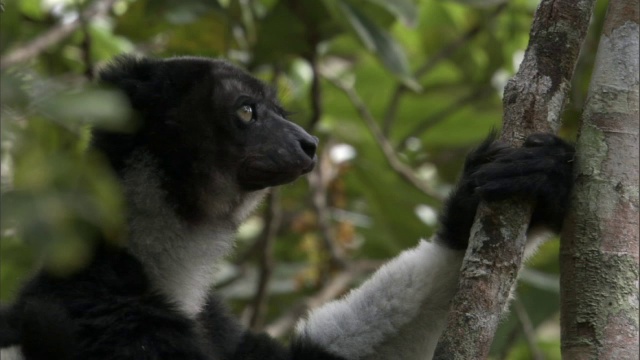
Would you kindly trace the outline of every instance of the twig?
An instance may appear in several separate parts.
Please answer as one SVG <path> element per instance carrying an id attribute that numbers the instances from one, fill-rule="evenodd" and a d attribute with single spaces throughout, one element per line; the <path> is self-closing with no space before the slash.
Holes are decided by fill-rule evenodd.
<path id="1" fill-rule="evenodd" d="M 116 0 L 98 0 L 86 10 L 74 21 L 67 23 L 61 23 L 56 26 L 47 32 L 39 36 L 33 40 L 14 49 L 0 59 L 0 69 L 5 69 L 16 64 L 24 62 L 38 55 L 46 49 L 54 45 L 69 36 L 80 27 L 83 19 L 87 21 L 95 17 L 101 17 L 107 14 Z"/>
<path id="2" fill-rule="evenodd" d="M 326 77 L 329 82 L 337 88 L 343 91 L 348 97 L 369 130 L 371 132 L 386 158 L 388 164 L 395 172 L 399 174 L 402 179 L 422 192 L 434 198 L 442 200 L 443 196 L 436 191 L 423 181 L 416 177 L 412 169 L 403 163 L 397 156 L 393 147 L 378 126 L 375 119 L 359 96 L 352 87 L 337 79 L 329 77 Z"/>
<path id="3" fill-rule="evenodd" d="M 435 68 L 441 61 L 450 58 L 455 52 L 466 44 L 476 36 L 484 26 L 484 24 L 477 24 L 467 30 L 464 34 L 450 44 L 441 49 L 440 51 L 431 57 L 421 66 L 414 72 L 414 77 L 419 79 Z M 392 124 L 395 119 L 400 101 L 402 96 L 409 88 L 400 83 L 396 87 L 392 95 L 383 119 L 383 126 L 382 131 L 385 136 L 389 135 Z M 498 6 L 489 16 L 487 21 L 490 21 L 503 11 L 506 7 L 506 3 Z"/>
<path id="4" fill-rule="evenodd" d="M 389 136 L 394 120 L 395 120 L 400 101 L 402 97 L 409 89 L 403 84 L 396 85 L 396 87 L 387 106 L 387 109 L 383 118 L 383 123 L 382 132 L 385 136 Z"/>
<path id="5" fill-rule="evenodd" d="M 514 326 L 509 332 L 506 337 L 502 351 L 495 357 L 499 360 L 509 360 L 509 354 L 512 348 L 518 339 L 519 338 L 520 330 L 517 326 Z"/>
<path id="6" fill-rule="evenodd" d="M 260 246 L 260 238 L 258 237 L 248 246 L 241 253 L 237 255 L 233 261 L 234 266 L 244 266 L 244 264 L 252 258 L 253 254 L 259 250 Z"/>
<path id="7" fill-rule="evenodd" d="M 491 94 L 490 89 L 486 87 L 481 87 L 472 92 L 472 93 L 460 98 L 449 106 L 433 114 L 418 122 L 416 126 L 403 137 L 399 144 L 398 148 L 404 149 L 409 138 L 414 137 L 418 137 L 426 131 L 447 118 L 469 104 L 485 98 Z"/>
<path id="8" fill-rule="evenodd" d="M 321 117 L 322 113 L 322 108 L 321 104 L 322 94 L 320 84 L 320 76 L 318 68 L 317 54 L 316 56 L 315 54 L 309 57 L 308 61 L 311 67 L 312 73 L 312 78 L 310 96 L 311 110 L 311 116 L 307 128 L 309 131 L 313 131 L 317 125 Z"/>
<path id="9" fill-rule="evenodd" d="M 318 228 L 323 246 L 329 258 L 329 264 L 331 267 L 342 268 L 346 265 L 341 252 L 334 242 L 331 229 L 331 224 L 329 211 L 327 205 L 327 198 L 328 186 L 331 178 L 327 173 L 328 167 L 323 166 L 326 156 L 320 155 L 318 165 L 308 177 L 312 193 L 311 201 L 315 212 L 316 212 Z M 307 59 L 312 69 L 312 80 L 310 96 L 311 114 L 307 128 L 310 132 L 316 127 L 322 115 L 322 108 L 321 103 L 322 93 L 320 85 L 320 76 L 316 51 L 317 41 L 314 35 L 310 34 L 309 42 L 313 52 Z M 326 275 L 326 271 L 321 271 L 321 275 Z"/>
<path id="10" fill-rule="evenodd" d="M 272 245 L 274 241 L 282 222 L 282 210 L 280 206 L 279 195 L 280 191 L 279 188 L 273 188 L 268 195 L 267 200 L 267 206 L 265 207 L 263 219 L 265 225 L 260 236 L 250 247 L 244 255 L 248 256 L 243 260 L 247 260 L 253 253 L 257 252 L 259 256 L 259 262 L 258 281 L 256 287 L 256 291 L 252 302 L 248 309 L 249 327 L 257 331 L 262 327 L 268 298 L 268 287 L 273 271 L 274 261 L 272 251 Z M 281 72 L 279 66 L 275 66 L 273 70 L 273 76 L 270 83 L 275 87 L 277 85 Z"/>
<path id="11" fill-rule="evenodd" d="M 366 260 L 350 264 L 348 268 L 344 269 L 325 284 L 322 289 L 312 296 L 293 306 L 291 310 L 267 326 L 263 329 L 270 335 L 277 338 L 281 337 L 291 330 L 300 317 L 308 311 L 336 298 L 346 292 L 351 286 L 354 280 L 368 273 L 375 271 L 382 263 L 375 261 L 366 261 Z"/>
<path id="12" fill-rule="evenodd" d="M 252 302 L 249 324 L 252 329 L 257 330 L 261 328 L 268 297 L 268 288 L 273 270 L 274 262 L 272 251 L 272 245 L 274 240 L 282 218 L 279 200 L 279 190 L 275 187 L 268 196 L 267 205 L 265 213 L 265 226 L 261 235 L 258 243 L 260 251 L 259 268 L 258 280 L 256 293 Z"/>
<path id="13" fill-rule="evenodd" d="M 328 161 L 328 155 L 324 152 L 319 155 L 319 163 L 313 171 L 308 177 L 309 182 L 312 192 L 312 203 L 317 219 L 317 224 L 322 244 L 329 258 L 329 264 L 331 268 L 343 268 L 347 265 L 344 259 L 344 255 L 340 248 L 335 243 L 333 239 L 330 214 L 327 203 L 329 185 L 334 179 L 338 175 L 331 172 L 331 165 Z M 321 275 L 326 276 L 328 271 L 321 271 Z"/>
<path id="14" fill-rule="evenodd" d="M 329 265 L 332 268 L 344 268 L 346 265 L 343 254 L 333 240 L 332 229 L 329 210 L 327 204 L 327 194 L 328 190 L 327 169 L 322 167 L 322 161 L 327 157 L 321 156 L 319 164 L 308 177 L 312 193 L 311 202 L 316 213 L 318 229 L 322 245 L 328 257 Z M 327 275 L 327 271 L 320 271 L 323 277 Z"/>
<path id="15" fill-rule="evenodd" d="M 90 81 L 94 79 L 94 68 L 92 59 L 91 54 L 92 44 L 92 40 L 87 20 L 85 16 L 84 12 L 80 3 L 77 3 L 77 8 L 79 16 L 83 38 L 81 42 L 80 47 L 82 51 L 82 55 L 85 66 L 85 74 L 86 78 Z"/>
<path id="16" fill-rule="evenodd" d="M 544 357 L 541 351 L 536 342 L 536 338 L 535 331 L 533 325 L 524 305 L 520 299 L 516 298 L 513 303 L 514 310 L 517 317 L 521 325 L 522 330 L 533 360 L 544 360 Z"/>
<path id="17" fill-rule="evenodd" d="M 476 36 L 485 26 L 484 22 L 481 24 L 477 24 L 471 28 L 458 39 L 441 50 L 416 71 L 416 76 L 421 77 L 429 72 L 441 61 L 450 57 L 459 49 Z M 497 7 L 488 17 L 487 20 L 490 21 L 498 15 L 505 9 L 507 4 L 503 3 Z"/>

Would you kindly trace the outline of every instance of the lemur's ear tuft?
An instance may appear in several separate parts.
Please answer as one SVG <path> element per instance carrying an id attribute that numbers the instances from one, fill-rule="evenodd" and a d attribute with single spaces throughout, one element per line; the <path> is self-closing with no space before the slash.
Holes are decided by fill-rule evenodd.
<path id="1" fill-rule="evenodd" d="M 142 110 L 151 106 L 156 102 L 161 100 L 161 93 L 159 90 L 162 83 L 162 60 L 153 59 L 132 55 L 124 55 L 116 58 L 108 65 L 99 72 L 99 78 L 102 83 L 113 86 L 124 92 L 130 101 L 132 107 L 137 110 Z"/>

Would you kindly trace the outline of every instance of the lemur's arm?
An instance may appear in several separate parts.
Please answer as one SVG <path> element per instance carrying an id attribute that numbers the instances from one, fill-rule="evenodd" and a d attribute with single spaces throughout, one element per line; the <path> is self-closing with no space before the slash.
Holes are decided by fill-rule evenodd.
<path id="1" fill-rule="evenodd" d="M 574 155 L 572 147 L 554 136 L 538 134 L 530 137 L 522 149 L 513 149 L 497 142 L 491 134 L 479 148 L 468 156 L 461 180 L 447 202 L 441 220 L 441 229 L 432 243 L 423 241 L 416 247 L 404 252 L 377 271 L 372 278 L 340 300 L 332 302 L 312 312 L 309 317 L 297 326 L 297 336 L 305 341 L 317 344 L 347 359 L 401 359 L 406 360 L 430 358 L 445 324 L 450 301 L 457 288 L 459 271 L 478 203 L 481 198 L 491 201 L 513 196 L 534 199 L 536 204 L 530 227 L 530 233 L 541 226 L 557 231 L 562 223 L 571 186 L 571 161 Z"/>

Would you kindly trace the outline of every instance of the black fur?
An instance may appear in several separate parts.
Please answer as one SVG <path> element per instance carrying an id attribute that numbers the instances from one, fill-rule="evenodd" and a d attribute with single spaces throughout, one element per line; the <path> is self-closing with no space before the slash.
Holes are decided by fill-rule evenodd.
<path id="1" fill-rule="evenodd" d="M 57 357 L 61 359 L 157 359 L 162 356 L 166 358 L 195 359 L 207 359 L 204 345 L 198 336 L 196 324 L 183 317 L 161 296 L 152 291 L 140 264 L 122 249 L 100 246 L 88 267 L 68 277 L 60 278 L 42 272 L 24 288 L 17 303 L 23 324 L 38 322 L 31 328 L 52 329 L 30 343 L 26 338 L 33 337 L 32 331 L 24 330 L 21 346 L 26 359 L 51 359 L 47 348 L 41 341 L 61 333 L 70 341 L 60 342 L 73 351 L 73 355 Z M 30 302 L 45 300 L 50 311 L 56 306 L 57 311 L 52 312 L 60 321 L 45 323 L 35 317 L 44 311 L 28 312 Z"/>
<path id="2" fill-rule="evenodd" d="M 273 90 L 242 70 L 223 61 L 201 58 L 185 57 L 162 60 L 128 57 L 121 57 L 100 73 L 103 82 L 124 90 L 137 114 L 137 128 L 130 133 L 98 130 L 94 132 L 93 146 L 105 153 L 116 171 L 121 174 L 134 151 L 144 148 L 158 161 L 163 173 L 163 185 L 169 201 L 184 219 L 194 224 L 200 223 L 208 218 L 205 203 L 209 200 L 203 194 L 229 190 L 224 178 L 232 173 L 243 190 L 256 190 L 290 182 L 312 169 L 315 164 L 315 151 L 317 140 L 298 126 L 285 119 L 286 114 L 278 103 Z M 235 111 L 243 104 L 253 106 L 257 120 L 247 125 L 235 116 Z"/>
<path id="3" fill-rule="evenodd" d="M 209 203 L 222 195 L 231 194 L 232 201 L 241 201 L 245 193 L 290 182 L 312 169 L 316 161 L 315 151 L 317 140 L 296 125 L 288 121 L 272 90 L 253 77 L 226 62 L 201 58 L 179 58 L 158 60 L 125 56 L 118 59 L 100 73 L 100 79 L 125 93 L 135 111 L 134 126 L 126 132 L 96 129 L 91 144 L 106 155 L 115 172 L 124 177 L 137 151 L 144 151 L 159 163 L 161 184 L 167 201 L 182 220 L 194 227 L 207 219 Z M 23 288 L 15 304 L 0 313 L 1 347 L 19 344 L 24 357 L 29 360 L 52 359 L 172 359 L 191 360 L 272 359 L 315 359 L 340 360 L 320 349 L 294 346 L 292 351 L 265 335 L 251 333 L 242 328 L 212 293 L 198 319 L 188 318 L 163 295 L 154 289 L 141 263 L 125 249 L 108 245 L 99 239 L 93 259 L 89 265 L 71 276 L 57 277 L 42 271 Z M 250 105 L 256 118 L 248 123 L 237 116 L 236 110 L 243 105 Z M 235 202 L 222 207 L 234 207 Z"/>
<path id="4" fill-rule="evenodd" d="M 21 332 L 19 328 L 21 320 L 18 315 L 14 308 L 6 306 L 2 306 L 0 309 L 0 348 L 7 347 L 20 343 Z"/>
<path id="5" fill-rule="evenodd" d="M 496 134 L 492 132 L 481 145 L 468 155 L 461 178 L 457 186 L 448 199 L 441 217 L 441 226 L 438 239 L 451 248 L 463 250 L 467 248 L 471 228 L 480 199 L 495 201 L 513 197 L 534 201 L 535 205 L 529 227 L 531 229 L 543 227 L 558 233 L 566 213 L 572 184 L 572 168 L 575 151 L 572 145 L 555 136 L 548 134 L 535 134 L 528 137 L 522 148 L 514 149 L 496 140 Z"/>
<path id="6" fill-rule="evenodd" d="M 290 182 L 311 170 L 316 162 L 316 139 L 288 121 L 272 90 L 251 76 L 225 62 L 199 58 L 177 58 L 162 60 L 122 57 L 101 72 L 100 80 L 123 91 L 136 112 L 135 126 L 127 132 L 95 130 L 92 146 L 105 153 L 115 171 L 124 178 L 139 151 L 150 155 L 157 163 L 164 198 L 181 220 L 194 228 L 211 218 L 211 207 L 219 209 L 233 208 L 254 191 Z M 63 278 L 42 272 L 24 287 L 16 303 L 0 312 L 0 347 L 19 344 L 26 360 L 120 359 L 243 360 L 341 360 L 303 338 L 294 338 L 288 348 L 264 334 L 254 334 L 242 328 L 213 293 L 204 308 L 194 319 L 181 312 L 178 307 L 156 289 L 141 262 L 126 249 L 107 245 L 99 239 L 93 259 L 87 267 Z M 448 202 L 442 218 L 441 241 L 453 249 L 466 249 L 471 225 L 479 199 L 496 200 L 512 196 L 527 196 L 537 201 L 531 225 L 542 223 L 554 229 L 559 227 L 564 213 L 571 180 L 572 147 L 551 135 L 537 135 L 529 138 L 523 149 L 513 149 L 495 141 L 494 134 L 468 157 L 460 183 Z M 246 122 L 237 115 L 238 108 L 250 106 L 255 118 Z"/>
<path id="7" fill-rule="evenodd" d="M 139 262 L 123 249 L 101 246 L 97 250 L 93 261 L 83 270 L 69 277 L 57 278 L 43 272 L 27 284 L 14 307 L 5 313 L 16 319 L 9 324 L 3 324 L 2 347 L 20 343 L 24 357 L 29 360 L 118 359 L 245 360 L 255 359 L 268 360 L 310 359 L 327 360 L 341 360 L 321 350 L 296 343 L 291 351 L 267 335 L 251 333 L 242 328 L 221 303 L 215 294 L 211 295 L 206 307 L 197 320 L 192 320 L 179 313 L 172 304 L 152 289 Z M 7 338 L 5 331 L 16 333 Z"/>

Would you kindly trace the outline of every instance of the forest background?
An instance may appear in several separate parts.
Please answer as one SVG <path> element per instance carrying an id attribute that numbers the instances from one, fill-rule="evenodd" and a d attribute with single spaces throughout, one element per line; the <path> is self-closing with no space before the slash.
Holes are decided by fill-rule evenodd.
<path id="1" fill-rule="evenodd" d="M 119 190 L 99 155 L 86 152 L 91 126 L 122 127 L 129 114 L 121 96 L 93 84 L 97 70 L 122 52 L 161 57 L 189 55 L 227 58 L 277 88 L 284 106 L 293 112 L 292 119 L 321 139 L 319 167 L 307 178 L 276 190 L 240 229 L 236 254 L 218 269 L 217 287 L 248 326 L 286 338 L 295 320 L 307 309 L 339 296 L 363 280 L 384 261 L 436 231 L 438 211 L 459 174 L 466 153 L 502 121 L 502 88 L 517 69 L 526 48 L 537 0 L 392 0 L 220 0 L 216 1 L 126 0 L 67 1 L 63 0 L 5 0 L 0 16 L 2 216 L 0 246 L 0 300 L 10 301 L 23 281 L 42 264 L 62 273 L 82 265 L 91 251 L 82 234 L 96 229 L 112 237 L 122 231 L 123 213 Z M 545 244 L 523 270 L 516 300 L 495 337 L 491 356 L 496 359 L 560 359 L 558 239 Z M 607 2 L 599 1 L 574 75 L 560 135 L 573 141 L 585 99 Z"/>

